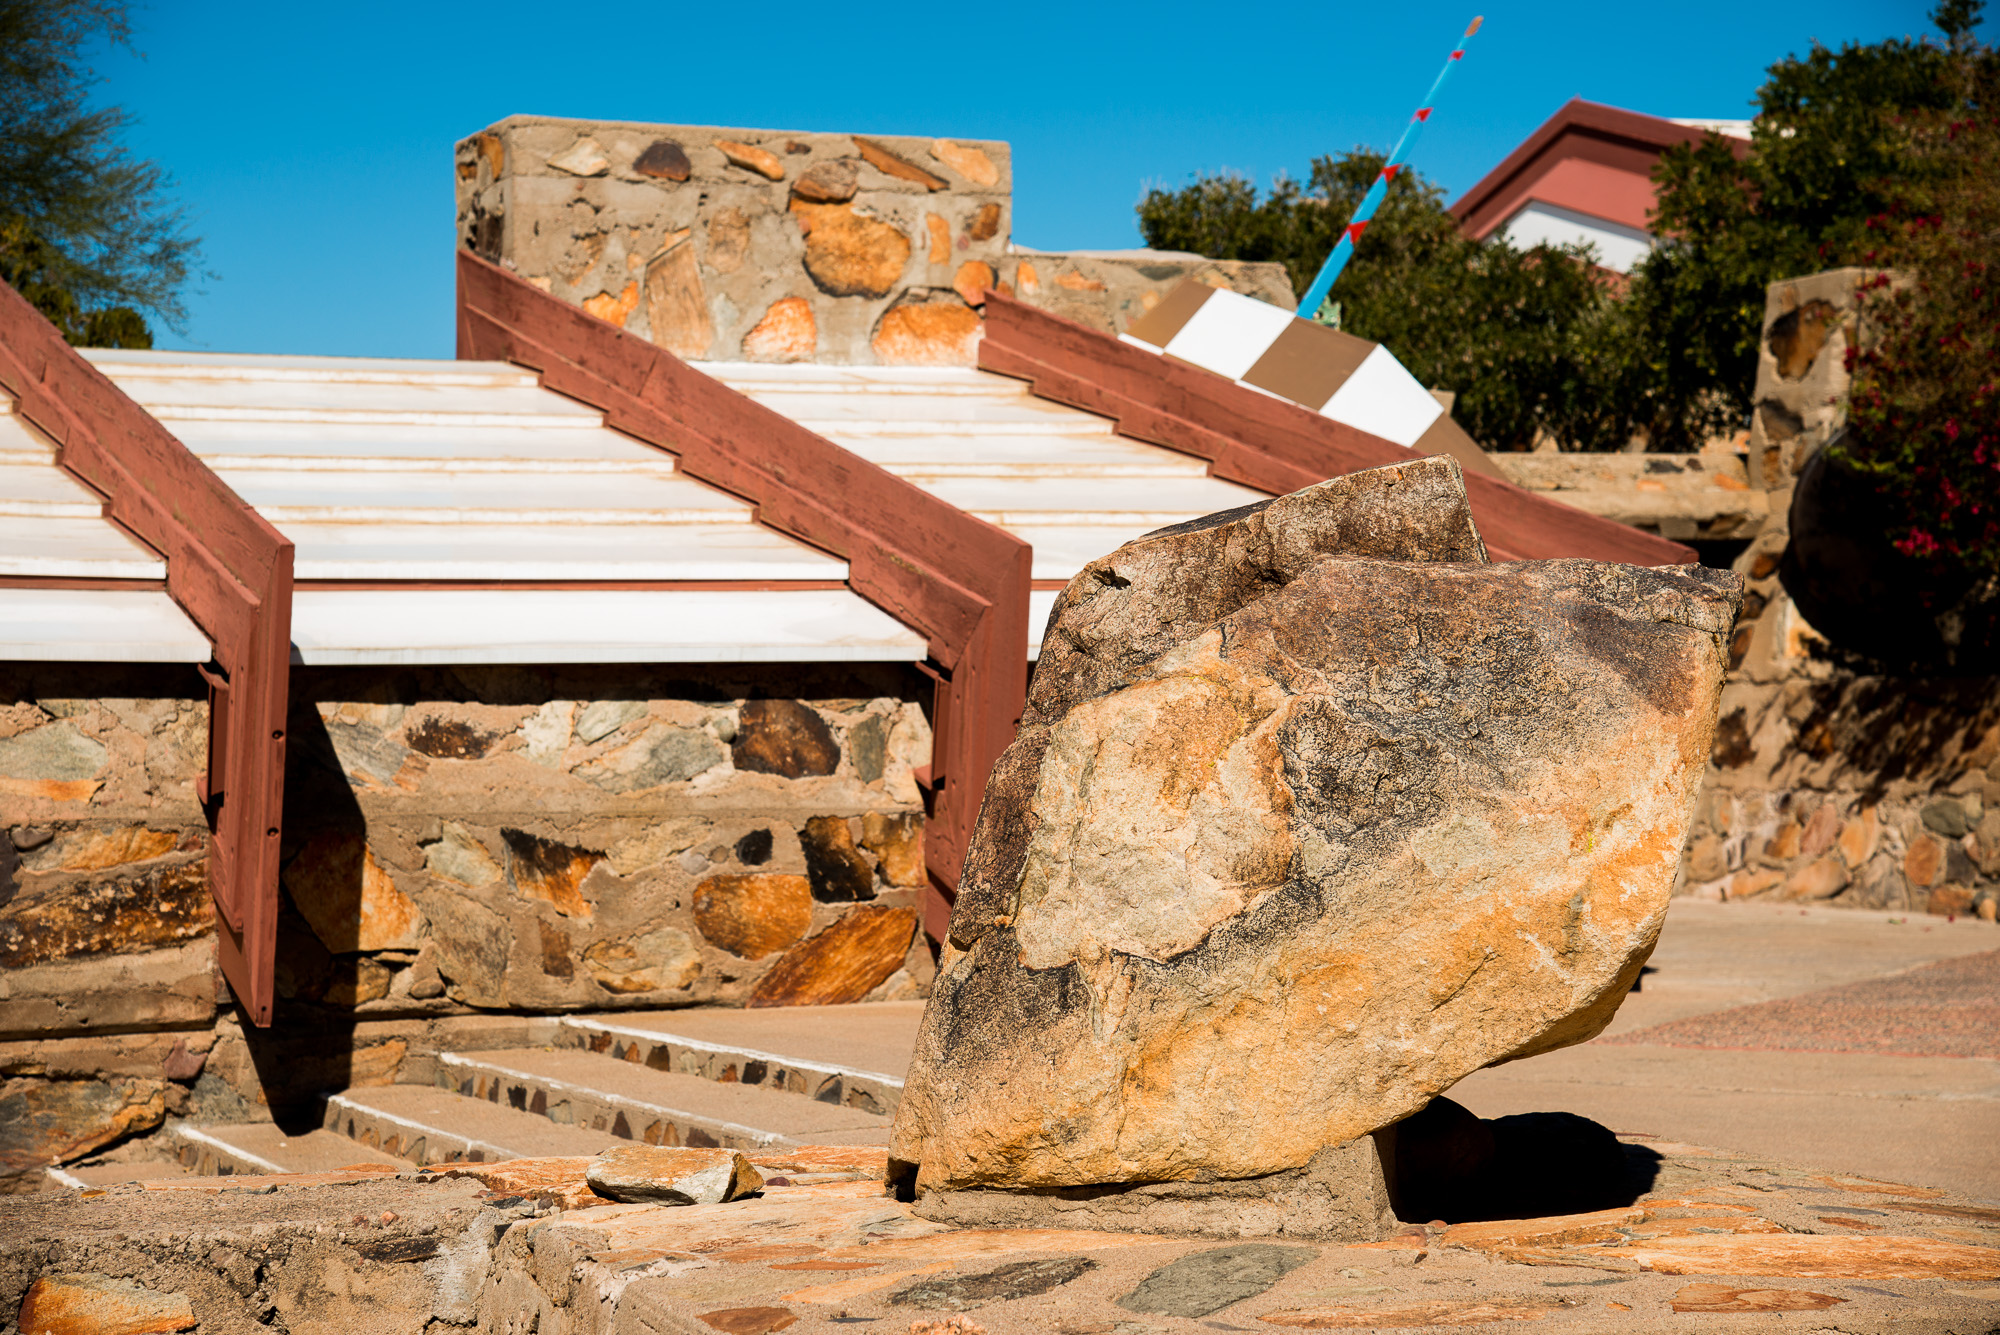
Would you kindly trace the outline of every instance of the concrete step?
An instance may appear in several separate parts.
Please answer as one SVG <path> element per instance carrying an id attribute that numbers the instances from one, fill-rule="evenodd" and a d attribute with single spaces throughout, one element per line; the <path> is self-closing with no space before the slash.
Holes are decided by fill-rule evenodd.
<path id="1" fill-rule="evenodd" d="M 820 1079 L 817 1094 L 720 1080 L 649 1065 L 637 1050 L 649 1040 L 631 1037 L 621 1058 L 577 1048 L 492 1050 L 473 1053 L 440 1053 L 437 1058 L 437 1083 L 463 1097 L 547 1117 L 552 1122 L 652 1144 L 722 1146 L 747 1150 L 801 1144 L 886 1145 L 891 1121 L 882 1113 L 841 1101 L 852 1092 L 843 1074 Z"/>
<path id="2" fill-rule="evenodd" d="M 328 1134 L 342 1135 L 367 1150 L 400 1155 L 420 1166 L 466 1161 L 491 1162 L 528 1157 L 593 1155 L 622 1142 L 610 1132 L 554 1122 L 546 1116 L 439 1088 L 416 1085 L 393 1085 L 352 1089 L 325 1097 L 323 1124 Z"/>
<path id="3" fill-rule="evenodd" d="M 294 1135 L 270 1123 L 197 1126 L 179 1124 L 167 1133 L 182 1168 L 197 1176 L 322 1172 L 375 1163 L 405 1172 L 417 1165 L 378 1145 L 357 1144 L 355 1140 L 318 1128 Z"/>
<path id="4" fill-rule="evenodd" d="M 921 1001 L 862 1005 L 756 1009 L 705 1009 L 563 1017 L 558 1023 L 558 1046 L 581 1049 L 662 1071 L 806 1096 L 883 1116 L 894 1116 L 923 1009 Z"/>
<path id="5" fill-rule="evenodd" d="M 189 1171 L 178 1162 L 167 1160 L 141 1161 L 51 1166 L 46 1173 L 49 1189 L 80 1190 L 130 1183 L 168 1180 L 189 1176 Z"/>

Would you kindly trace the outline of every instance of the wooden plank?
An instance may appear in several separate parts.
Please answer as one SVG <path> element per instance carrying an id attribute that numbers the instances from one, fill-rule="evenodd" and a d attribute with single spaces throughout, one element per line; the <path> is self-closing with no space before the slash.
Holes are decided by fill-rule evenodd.
<path id="1" fill-rule="evenodd" d="M 1029 380 L 1038 394 L 1115 418 L 1122 433 L 1209 459 L 1212 475 L 1281 494 L 1340 474 L 1419 458 L 1418 453 L 1214 374 L 1141 349 L 995 293 L 989 298 L 979 356 L 980 367 Z M 1500 479 L 1467 471 L 1465 482 L 1474 518 L 1494 560 L 1581 557 L 1646 566 L 1689 564 L 1698 559 L 1692 549 L 1542 497 Z"/>
<path id="2" fill-rule="evenodd" d="M 167 565 L 166 591 L 214 645 L 217 666 L 228 678 L 227 699 L 211 711 L 210 768 L 203 781 L 210 828 L 209 885 L 217 905 L 222 968 L 252 1025 L 269 1026 L 273 1007 L 279 845 L 289 676 L 289 620 L 293 547 L 180 442 L 62 339 L 59 333 L 13 290 L 0 285 L 0 380 L 17 396 L 17 410 L 60 443 L 58 462 L 68 473 L 107 498 L 107 518 L 161 554 Z"/>
<path id="3" fill-rule="evenodd" d="M 925 863 L 941 898 L 954 890 L 991 765 L 1012 739 L 1025 698 L 1031 551 L 1027 544 L 851 453 L 645 341 L 563 302 L 464 250 L 458 257 L 458 354 L 461 359 L 506 360 L 539 372 L 543 386 L 600 409 L 612 427 L 678 457 L 678 470 L 754 503 L 760 522 L 847 560 L 853 590 L 928 638 L 937 681 Z"/>

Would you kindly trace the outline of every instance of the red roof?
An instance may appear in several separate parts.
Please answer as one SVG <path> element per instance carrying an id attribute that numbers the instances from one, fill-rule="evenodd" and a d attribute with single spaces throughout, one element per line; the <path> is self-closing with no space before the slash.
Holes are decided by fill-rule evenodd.
<path id="1" fill-rule="evenodd" d="M 1529 201 L 1537 201 L 1644 231 L 1655 200 L 1651 173 L 1660 156 L 1673 144 L 1700 144 L 1707 130 L 1576 98 L 1567 103 L 1511 154 L 1461 197 L 1451 209 L 1468 235 L 1481 240 L 1503 225 Z M 1728 140 L 1740 159 L 1749 152 L 1749 143 L 1734 138 Z"/>

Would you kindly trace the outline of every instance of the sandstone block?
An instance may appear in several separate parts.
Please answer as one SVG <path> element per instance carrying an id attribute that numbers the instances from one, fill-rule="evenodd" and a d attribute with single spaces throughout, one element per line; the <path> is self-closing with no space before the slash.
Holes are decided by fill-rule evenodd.
<path id="1" fill-rule="evenodd" d="M 998 171 L 988 155 L 975 145 L 960 144 L 952 140 L 938 139 L 932 146 L 932 156 L 974 184 L 985 187 L 992 187 L 998 184 Z"/>
<path id="2" fill-rule="evenodd" d="M 870 343 L 878 362 L 887 365 L 972 365 L 976 358 L 976 347 L 981 325 L 978 313 L 955 300 L 913 302 L 893 308 L 884 314 Z"/>
<path id="3" fill-rule="evenodd" d="M 859 1001 L 901 967 L 917 924 L 915 910 L 869 905 L 857 908 L 808 941 L 785 954 L 760 981 L 746 1004 L 750 1007 L 844 1004 Z"/>
<path id="4" fill-rule="evenodd" d="M 213 908 L 207 885 L 206 860 L 141 870 L 115 880 L 97 880 L 32 897 L 22 896 L 0 906 L 0 969 L 13 970 L 79 957 L 136 954 L 209 936 L 213 930 Z"/>
<path id="5" fill-rule="evenodd" d="M 621 994 L 686 990 L 701 973 L 701 963 L 694 942 L 686 933 L 674 928 L 662 928 L 628 941 L 597 941 L 583 952 L 583 961 L 597 983 L 608 991 Z"/>
<path id="6" fill-rule="evenodd" d="M 782 180 L 785 174 L 782 160 L 765 149 L 735 141 L 717 140 L 714 146 L 722 152 L 730 164 L 756 173 L 774 181 Z"/>
<path id="7" fill-rule="evenodd" d="M 693 899 L 694 922 L 704 938 L 741 959 L 756 960 L 795 944 L 810 927 L 813 897 L 806 877 L 774 873 L 711 876 L 698 884 Z"/>
<path id="8" fill-rule="evenodd" d="M 966 261 L 959 268 L 953 280 L 953 288 L 969 306 L 984 305 L 986 292 L 993 287 L 995 279 L 992 267 L 984 261 Z"/>
<path id="9" fill-rule="evenodd" d="M 791 699 L 748 700 L 739 711 L 736 735 L 730 747 L 736 769 L 793 778 L 833 775 L 838 765 L 840 750 L 831 730 L 814 710 Z"/>
<path id="10" fill-rule="evenodd" d="M 802 297 L 790 297 L 775 302 L 743 338 L 742 346 L 745 357 L 757 361 L 784 362 L 811 361 L 817 350 L 817 328 L 810 302 Z"/>
<path id="11" fill-rule="evenodd" d="M 849 158 L 819 163 L 802 174 L 793 187 L 794 196 L 815 203 L 844 203 L 853 198 L 858 188 L 858 165 Z"/>
<path id="12" fill-rule="evenodd" d="M 740 270 L 747 255 L 750 243 L 750 222 L 741 209 L 732 206 L 718 210 L 709 223 L 707 230 L 707 257 L 709 265 L 720 274 L 731 274 Z"/>
<path id="13" fill-rule="evenodd" d="M 593 138 L 585 137 L 577 141 L 567 149 L 547 160 L 549 166 L 573 176 L 586 177 L 602 176 L 608 171 L 609 163 L 597 141 Z"/>
<path id="14" fill-rule="evenodd" d="M 634 168 L 640 175 L 677 182 L 686 182 L 691 175 L 692 165 L 681 145 L 673 140 L 660 139 L 648 146 L 635 161 Z"/>
<path id="15" fill-rule="evenodd" d="M 932 192 L 949 188 L 949 183 L 942 178 L 920 167 L 873 140 L 855 136 L 853 142 L 865 161 L 886 175 L 920 185 Z"/>
<path id="16" fill-rule="evenodd" d="M 845 903 L 867 900 L 875 897 L 873 868 L 856 846 L 846 818 L 837 816 L 816 816 L 807 818 L 800 836 L 812 897 L 822 902 Z"/>
<path id="17" fill-rule="evenodd" d="M 584 879 L 605 858 L 603 853 L 547 839 L 507 827 L 500 832 L 508 855 L 508 872 L 518 893 L 548 902 L 566 917 L 591 918 L 594 909 L 579 891 Z"/>
<path id="18" fill-rule="evenodd" d="M 422 913 L 379 865 L 359 834 L 329 831 L 312 837 L 284 871 L 283 884 L 289 896 L 326 948 L 336 953 L 414 947 L 423 922 Z"/>
<path id="19" fill-rule="evenodd" d="M 41 1276 L 29 1289 L 20 1308 L 17 1325 L 22 1335 L 156 1335 L 193 1329 L 198 1325 L 188 1298 L 180 1293 L 164 1293 L 146 1288 L 134 1281 L 97 1274 L 58 1273 Z"/>
<path id="20" fill-rule="evenodd" d="M 856 212 L 849 204 L 807 204 L 794 201 L 792 209 L 806 235 L 804 266 L 816 284 L 831 296 L 884 297 L 898 284 L 912 252 L 911 240 L 893 224 Z"/>
<path id="21" fill-rule="evenodd" d="M 646 296 L 651 341 L 680 358 L 699 358 L 705 356 L 713 339 L 713 323 L 694 248 L 684 240 L 648 264 L 646 272 Z"/>
<path id="22" fill-rule="evenodd" d="M 180 837 L 173 831 L 152 829 L 142 825 L 111 828 L 83 829 L 67 834 L 40 856 L 23 859 L 31 868 L 69 871 L 94 871 L 161 856 L 174 850 Z"/>
<path id="23" fill-rule="evenodd" d="M 679 1205 L 714 1204 L 739 1198 L 762 1189 L 763 1177 L 741 1152 L 724 1149 L 676 1148 L 637 1145 L 612 1149 L 592 1160 L 585 1175 L 593 1191 L 614 1201 Z"/>
<path id="24" fill-rule="evenodd" d="M 1436 458 L 1353 476 L 1145 537 L 1086 567 L 1058 599 L 1019 737 L 994 768 L 896 1124 L 893 1157 L 915 1167 L 918 1189 L 1039 1188 L 1251 1178 L 1301 1169 L 1319 1152 L 1400 1120 L 1479 1067 L 1587 1040 L 1607 1024 L 1657 940 L 1710 744 L 1741 581 L 1731 573 L 1690 567 L 1652 570 L 1575 560 L 1485 565 L 1454 462 Z"/>

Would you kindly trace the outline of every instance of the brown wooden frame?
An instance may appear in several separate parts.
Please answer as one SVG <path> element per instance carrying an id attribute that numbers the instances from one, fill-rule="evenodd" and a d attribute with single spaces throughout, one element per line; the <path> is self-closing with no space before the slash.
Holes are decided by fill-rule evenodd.
<path id="1" fill-rule="evenodd" d="M 854 591 L 929 638 L 930 663 L 922 665 L 935 682 L 933 762 L 919 777 L 928 809 L 924 852 L 931 885 L 925 904 L 925 926 L 940 940 L 990 768 L 1012 739 L 1025 699 L 1031 552 L 1028 544 L 860 458 L 694 368 L 657 346 L 549 295 L 500 267 L 462 250 L 458 254 L 457 348 L 460 359 L 509 361 L 537 372 L 543 386 L 601 410 L 609 426 L 676 457 L 679 471 L 755 504 L 758 521 L 847 561 Z"/>
<path id="2" fill-rule="evenodd" d="M 1353 471 L 1420 458 L 1416 452 L 1192 365 L 1132 346 L 1108 335 L 1032 307 L 1000 292 L 990 292 L 978 355 L 980 368 L 1029 381 L 1034 394 L 1113 419 L 1121 434 L 1210 460 L 1210 475 L 1278 495 Z M 1582 557 L 1647 566 L 1693 563 L 1698 558 L 1691 548 L 1550 500 L 1500 479 L 1468 471 L 1463 476 L 1475 520 L 1493 560 Z"/>
<path id="3" fill-rule="evenodd" d="M 65 342 L 57 330 L 12 289 L 0 284 L 0 382 L 17 400 L 17 411 L 59 444 L 58 465 L 104 499 L 104 516 L 159 553 L 167 564 L 165 590 L 211 641 L 215 658 L 201 672 L 210 685 L 209 752 L 200 798 L 211 830 L 207 879 L 217 910 L 219 964 L 253 1025 L 267 1026 L 272 1019 L 290 647 L 293 546 L 163 426 Z"/>

